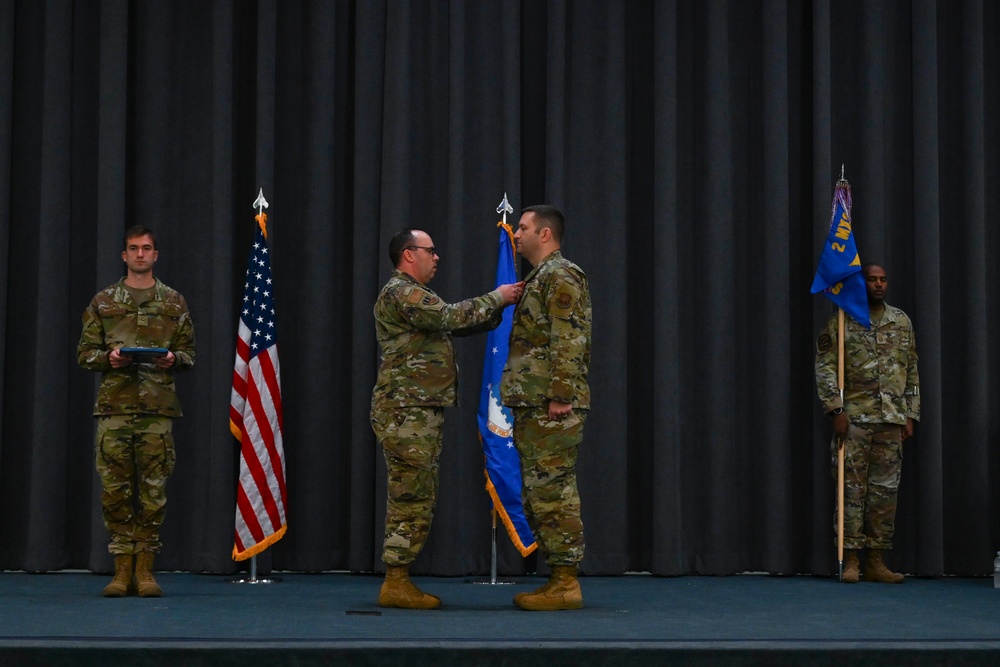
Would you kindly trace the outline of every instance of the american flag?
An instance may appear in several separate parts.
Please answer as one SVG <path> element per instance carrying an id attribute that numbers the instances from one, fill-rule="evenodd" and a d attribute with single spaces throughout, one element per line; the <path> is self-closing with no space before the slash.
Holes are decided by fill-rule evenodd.
<path id="1" fill-rule="evenodd" d="M 282 435 L 282 409 L 272 280 L 266 235 L 266 215 L 262 210 L 257 217 L 258 225 L 247 268 L 238 334 L 230 412 L 230 429 L 241 444 L 240 471 L 237 498 L 235 535 L 233 558 L 238 561 L 247 559 L 261 552 L 281 538 L 287 530 L 286 511 L 287 496 Z"/>

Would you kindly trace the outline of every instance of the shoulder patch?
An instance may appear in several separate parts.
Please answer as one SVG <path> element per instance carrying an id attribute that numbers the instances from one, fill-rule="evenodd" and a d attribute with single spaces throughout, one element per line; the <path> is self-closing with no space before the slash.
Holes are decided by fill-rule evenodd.
<path id="1" fill-rule="evenodd" d="M 440 301 L 439 297 L 430 295 L 425 295 L 422 300 L 423 305 L 436 305 Z"/>
<path id="2" fill-rule="evenodd" d="M 423 295 L 421 291 L 411 288 L 407 288 L 407 292 L 403 294 L 408 303 L 414 304 L 418 303 L 421 299 Z"/>
<path id="3" fill-rule="evenodd" d="M 559 287 L 554 299 L 551 301 L 552 307 L 552 315 L 564 319 L 570 317 L 579 296 L 579 294 L 573 286 L 569 285 L 563 285 Z"/>
<path id="4" fill-rule="evenodd" d="M 817 341 L 817 347 L 818 351 L 823 352 L 829 351 L 832 347 L 833 344 L 831 336 L 828 334 L 824 333 L 820 335 Z"/>

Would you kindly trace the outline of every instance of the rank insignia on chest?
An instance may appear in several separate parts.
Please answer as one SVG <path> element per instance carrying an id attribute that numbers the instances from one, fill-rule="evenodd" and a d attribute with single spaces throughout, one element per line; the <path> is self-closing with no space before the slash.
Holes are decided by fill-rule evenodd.
<path id="1" fill-rule="evenodd" d="M 138 326 L 148 326 L 148 315 L 144 314 L 139 314 L 137 320 Z"/>

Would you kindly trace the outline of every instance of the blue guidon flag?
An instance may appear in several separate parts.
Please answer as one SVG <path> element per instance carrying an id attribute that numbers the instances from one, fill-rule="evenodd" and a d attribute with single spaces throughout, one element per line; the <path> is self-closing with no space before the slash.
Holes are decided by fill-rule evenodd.
<path id="1" fill-rule="evenodd" d="M 519 456 L 513 442 L 513 417 L 511 409 L 501 404 L 500 381 L 508 354 L 514 306 L 504 308 L 502 323 L 488 334 L 478 415 L 479 430 L 485 458 L 486 487 L 514 545 L 524 557 L 536 550 L 534 538 L 524 513 L 521 494 L 522 482 Z M 516 282 L 512 228 L 501 221 L 496 279 L 497 286 Z"/>
<path id="2" fill-rule="evenodd" d="M 835 189 L 829 233 L 825 242 L 811 290 L 813 294 L 821 292 L 861 325 L 870 329 L 870 315 L 865 282 L 851 222 L 851 195 L 850 186 L 846 180 L 840 179 Z"/>

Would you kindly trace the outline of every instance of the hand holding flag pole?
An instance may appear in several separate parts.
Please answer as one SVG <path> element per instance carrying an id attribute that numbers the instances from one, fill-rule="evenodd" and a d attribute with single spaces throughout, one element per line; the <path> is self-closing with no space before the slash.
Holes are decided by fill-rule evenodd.
<path id="1" fill-rule="evenodd" d="M 841 176 L 836 185 L 833 200 L 830 227 L 811 290 L 813 294 L 821 292 L 838 306 L 838 387 L 842 404 L 844 392 L 844 342 L 846 326 L 845 313 L 865 328 L 870 327 L 870 316 L 867 300 L 867 291 L 853 231 L 851 214 L 852 202 L 850 185 L 844 176 L 844 167 L 842 163 Z M 838 561 L 839 580 L 843 579 L 844 523 L 844 437 L 838 437 L 838 485 L 837 489 Z"/>

